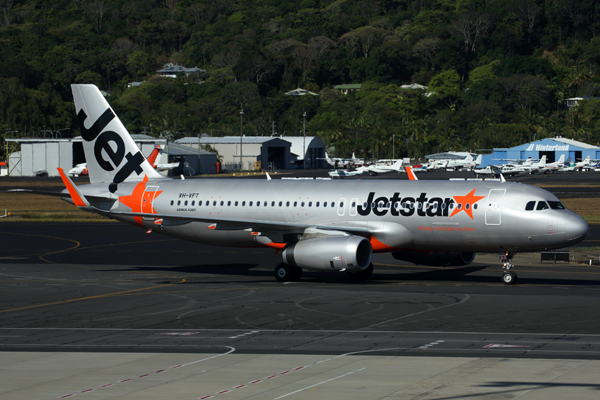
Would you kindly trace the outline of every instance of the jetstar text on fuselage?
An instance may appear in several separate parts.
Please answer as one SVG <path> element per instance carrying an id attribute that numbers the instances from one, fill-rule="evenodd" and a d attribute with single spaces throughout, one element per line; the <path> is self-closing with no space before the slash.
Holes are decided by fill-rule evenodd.
<path id="1" fill-rule="evenodd" d="M 362 216 L 368 216 L 372 211 L 375 216 L 385 216 L 388 212 L 393 216 L 403 216 L 407 217 L 416 214 L 423 217 L 451 217 L 461 212 L 465 212 L 473 220 L 472 210 L 477 208 L 476 203 L 486 196 L 475 196 L 475 189 L 465 196 L 452 196 L 454 198 L 428 197 L 427 193 L 422 193 L 417 197 L 401 197 L 399 192 L 395 192 L 391 197 L 382 196 L 377 198 L 375 192 L 370 192 L 366 201 L 357 207 L 358 214 Z"/>

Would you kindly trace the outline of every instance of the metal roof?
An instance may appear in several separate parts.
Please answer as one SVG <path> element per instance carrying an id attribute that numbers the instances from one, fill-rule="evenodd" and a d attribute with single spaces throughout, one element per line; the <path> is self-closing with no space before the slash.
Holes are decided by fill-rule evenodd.
<path id="1" fill-rule="evenodd" d="M 552 138 L 552 140 L 560 142 L 567 144 L 571 146 L 575 146 L 587 149 L 598 149 L 598 146 L 595 146 L 582 142 L 576 140 L 559 137 L 554 137 L 556 138 Z"/>
<path id="2" fill-rule="evenodd" d="M 183 138 L 176 140 L 177 143 L 184 144 L 198 144 L 198 142 L 201 144 L 240 144 L 240 136 L 227 136 L 225 137 L 201 137 L 199 140 L 198 137 L 189 137 Z M 242 142 L 244 144 L 261 144 L 270 141 L 278 139 L 285 139 L 283 138 L 275 137 L 253 136 L 244 136 Z"/>

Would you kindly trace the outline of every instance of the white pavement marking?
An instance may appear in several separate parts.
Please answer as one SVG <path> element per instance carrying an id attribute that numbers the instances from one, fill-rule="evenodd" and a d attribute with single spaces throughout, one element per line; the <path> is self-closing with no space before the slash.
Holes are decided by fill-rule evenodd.
<path id="1" fill-rule="evenodd" d="M 168 369 L 175 369 L 184 367 L 198 363 L 204 361 L 210 360 L 216 358 L 233 353 L 236 349 L 230 346 L 224 346 L 230 349 L 228 352 L 209 357 L 191 362 L 184 364 L 174 365 Z M 78 392 L 77 394 L 83 394 L 88 393 L 96 389 L 87 389 Z M 120 380 L 115 383 L 126 383 L 134 380 L 130 378 L 126 379 Z M 159 374 L 168 371 L 167 369 L 161 369 L 153 372 L 152 374 Z M 72 393 L 73 394 L 69 394 L 58 397 L 60 398 L 69 398 L 77 395 Z M 113 383 L 109 384 L 101 385 L 98 389 L 110 387 L 114 385 Z M 151 375 L 151 373 L 148 373 L 137 376 L 137 378 L 143 378 L 147 377 Z"/>
<path id="2" fill-rule="evenodd" d="M 347 376 L 365 369 L 366 368 L 362 368 L 357 370 L 356 370 L 328 380 L 312 385 L 306 387 L 302 389 L 286 394 L 276 398 L 273 400 L 276 400 L 292 395 L 311 388 L 318 386 L 322 384 L 327 383 L 340 378 Z"/>
<path id="3" fill-rule="evenodd" d="M 235 339 L 246 336 L 254 334 L 259 333 L 259 331 L 250 331 L 252 332 L 248 332 L 234 336 L 229 337 L 229 339 Z"/>
<path id="4" fill-rule="evenodd" d="M 425 345 L 419 347 L 419 349 L 427 349 L 431 347 L 442 343 L 446 341 L 443 340 L 439 340 L 435 341 Z"/>

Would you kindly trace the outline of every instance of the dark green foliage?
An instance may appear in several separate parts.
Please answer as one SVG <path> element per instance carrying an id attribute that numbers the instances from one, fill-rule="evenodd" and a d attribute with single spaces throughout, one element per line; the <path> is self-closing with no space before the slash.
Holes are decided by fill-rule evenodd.
<path id="1" fill-rule="evenodd" d="M 517 1 L 378 0 L 219 0 L 96 0 L 87 2 L 23 0 L 9 3 L 13 6 L 0 17 L 0 128 L 37 134 L 43 129 L 75 127 L 70 88 L 72 83 L 92 83 L 111 93 L 109 99 L 130 131 L 175 137 L 205 133 L 216 135 L 239 135 L 240 111 L 244 108 L 244 131 L 248 136 L 269 134 L 274 120 L 279 134 L 298 135 L 303 131 L 303 115 L 306 111 L 307 135 L 318 135 L 342 157 L 354 152 L 361 157 L 419 156 L 439 150 L 510 146 L 535 137 L 568 136 L 595 144 L 600 141 L 600 107 L 597 100 L 584 101 L 576 111 L 565 111 L 564 102 L 569 96 L 599 96 L 600 70 L 600 5 L 593 0 Z M 207 73 L 163 79 L 154 74 L 167 63 L 202 68 Z M 362 83 L 362 90 L 345 95 L 333 89 L 334 84 Z M 283 94 L 298 87 L 307 88 L 320 96 L 289 97 Z M 426 91 L 399 88 L 411 82 L 430 86 Z M 128 88 L 128 82 L 145 81 L 141 87 Z"/>

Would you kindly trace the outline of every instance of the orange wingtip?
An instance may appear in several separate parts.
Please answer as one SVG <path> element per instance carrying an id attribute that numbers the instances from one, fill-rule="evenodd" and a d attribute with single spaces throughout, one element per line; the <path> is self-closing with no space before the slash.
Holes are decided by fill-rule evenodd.
<path id="1" fill-rule="evenodd" d="M 406 166 L 405 168 L 407 175 L 410 181 L 411 180 L 418 180 L 414 172 L 410 166 Z"/>
<path id="2" fill-rule="evenodd" d="M 57 168 L 62 180 L 68 191 L 74 203 L 78 207 L 84 207 L 88 205 L 86 203 L 79 194 L 77 190 L 74 186 L 72 182 L 65 174 L 63 168 Z"/>
<path id="3" fill-rule="evenodd" d="M 207 226 L 207 229 L 213 230 L 216 229 L 216 224 L 212 224 L 212 225 Z"/>

